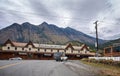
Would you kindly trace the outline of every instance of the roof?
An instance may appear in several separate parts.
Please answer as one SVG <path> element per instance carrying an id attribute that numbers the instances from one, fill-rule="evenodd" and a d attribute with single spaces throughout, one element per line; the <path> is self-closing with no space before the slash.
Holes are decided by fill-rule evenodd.
<path id="1" fill-rule="evenodd" d="M 65 49 L 71 48 L 73 51 L 74 49 L 71 43 L 69 43 Z"/>
<path id="2" fill-rule="evenodd" d="M 33 43 L 30 41 L 27 43 L 28 44 L 24 46 L 27 47 L 29 46 L 27 45 L 32 45 L 32 47 L 35 47 Z"/>
<path id="3" fill-rule="evenodd" d="M 9 39 L 2 45 L 5 46 L 6 46 L 7 43 L 10 43 L 13 47 L 14 45 L 10 39 Z"/>
<path id="4" fill-rule="evenodd" d="M 8 39 L 5 43 L 5 44 L 10 43 L 13 45 L 11 46 L 20 47 L 27 47 L 28 45 L 32 45 L 33 47 L 40 48 L 46 48 L 59 49 L 66 49 L 71 48 L 73 50 L 82 50 L 82 49 L 88 47 L 84 44 L 81 46 L 72 46 L 72 44 L 62 45 L 54 45 L 48 44 L 44 44 L 32 43 L 30 40 L 28 43 L 14 42 L 13 42 L 9 40 Z M 89 48 L 87 48 L 87 49 L 88 49 Z"/>
<path id="5" fill-rule="evenodd" d="M 40 48 L 54 48 L 59 49 L 63 49 L 67 46 L 61 45 L 55 45 L 45 44 L 41 44 L 33 43 L 34 46 Z"/>
<path id="6" fill-rule="evenodd" d="M 28 44 L 26 43 L 24 43 L 16 42 L 11 42 L 15 45 L 13 46 L 24 47 Z"/>

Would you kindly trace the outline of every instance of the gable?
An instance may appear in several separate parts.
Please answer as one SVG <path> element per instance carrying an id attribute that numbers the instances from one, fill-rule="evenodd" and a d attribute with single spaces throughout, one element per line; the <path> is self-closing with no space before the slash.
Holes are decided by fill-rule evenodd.
<path id="1" fill-rule="evenodd" d="M 31 45 L 33 47 L 35 47 L 31 41 L 29 41 L 25 47 L 27 47 Z"/>
<path id="2" fill-rule="evenodd" d="M 89 51 L 89 49 L 86 44 L 84 44 L 81 49 L 82 50 L 86 49 L 87 50 Z"/>
<path id="3" fill-rule="evenodd" d="M 69 43 L 66 47 L 65 49 L 67 50 L 71 48 L 73 51 L 74 49 L 71 43 Z"/>
<path id="4" fill-rule="evenodd" d="M 3 45 L 3 46 L 7 46 L 5 45 L 9 44 L 12 46 L 15 46 L 9 38 Z"/>

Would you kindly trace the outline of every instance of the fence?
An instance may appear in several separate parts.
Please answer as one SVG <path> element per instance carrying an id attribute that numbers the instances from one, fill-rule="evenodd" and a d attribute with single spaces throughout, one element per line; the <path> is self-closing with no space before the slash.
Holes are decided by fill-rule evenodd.
<path id="1" fill-rule="evenodd" d="M 114 61 L 120 61 L 120 57 L 89 57 L 89 59 L 93 59 L 100 60 L 100 59 L 111 60 L 112 59 Z"/>

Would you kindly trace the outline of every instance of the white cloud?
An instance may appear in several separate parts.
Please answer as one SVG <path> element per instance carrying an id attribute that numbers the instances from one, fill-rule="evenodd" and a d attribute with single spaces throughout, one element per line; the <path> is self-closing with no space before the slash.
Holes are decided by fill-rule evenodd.
<path id="1" fill-rule="evenodd" d="M 109 39 L 110 36 L 120 33 L 119 28 L 118 29 L 120 22 L 120 9 L 119 11 L 120 5 L 120 1 L 118 0 L 0 0 L 0 18 L 1 16 L 0 23 L 0 27 L 2 28 L 11 24 L 15 22 L 20 23 L 20 24 L 24 22 L 29 22 L 36 25 L 40 24 L 44 21 L 45 21 L 51 24 L 55 24 L 59 26 L 60 27 L 65 27 L 69 26 L 73 28 L 83 32 L 92 36 L 95 36 L 95 25 L 93 24 L 97 19 L 99 22 L 98 27 L 99 33 L 99 37 L 105 39 Z"/>

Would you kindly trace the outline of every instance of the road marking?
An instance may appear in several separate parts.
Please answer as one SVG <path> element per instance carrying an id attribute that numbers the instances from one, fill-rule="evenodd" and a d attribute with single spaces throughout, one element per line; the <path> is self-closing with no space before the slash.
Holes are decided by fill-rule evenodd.
<path id="1" fill-rule="evenodd" d="M 15 66 L 15 65 L 23 63 L 24 62 L 16 62 L 18 63 L 9 64 L 2 66 L 0 66 L 0 69 L 3 69 L 8 67 Z"/>

